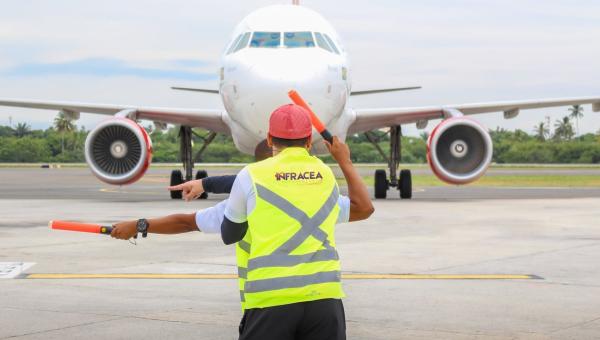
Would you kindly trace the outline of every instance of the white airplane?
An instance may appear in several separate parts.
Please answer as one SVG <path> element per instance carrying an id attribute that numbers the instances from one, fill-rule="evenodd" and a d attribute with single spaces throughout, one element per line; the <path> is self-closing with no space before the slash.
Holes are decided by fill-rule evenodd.
<path id="1" fill-rule="evenodd" d="M 178 169 L 171 172 L 171 185 L 192 179 L 194 162 L 192 157 L 191 128 L 196 127 L 211 131 L 202 151 L 217 133 L 232 135 L 237 148 L 244 153 L 257 155 L 265 151 L 265 141 L 269 115 L 276 107 L 290 102 L 287 92 L 293 88 L 302 95 L 325 123 L 331 133 L 345 139 L 348 134 L 365 133 L 375 143 L 371 130 L 390 128 L 390 154 L 386 157 L 389 165 L 389 180 L 385 170 L 375 170 L 375 198 L 385 198 L 390 187 L 398 188 L 401 198 L 410 198 L 412 194 L 411 173 L 403 169 L 397 177 L 400 158 L 401 125 L 414 123 L 422 130 L 430 120 L 442 120 L 431 133 L 428 142 L 428 160 L 432 170 L 441 180 L 454 184 L 466 184 L 474 181 L 485 173 L 492 160 L 492 142 L 488 130 L 467 115 L 495 112 L 503 112 L 505 118 L 515 118 L 521 110 L 592 103 L 594 112 L 600 111 L 600 96 L 562 99 L 527 100 L 502 102 L 420 107 L 372 108 L 352 108 L 348 106 L 349 96 L 414 89 L 410 88 L 384 89 L 352 92 L 350 66 L 346 51 L 336 31 L 321 15 L 310 9 L 298 5 L 298 0 L 290 5 L 274 5 L 257 10 L 247 16 L 235 29 L 221 59 L 219 90 L 183 88 L 176 89 L 220 94 L 225 110 L 213 109 L 157 108 L 127 105 L 115 105 L 7 99 L 0 98 L 0 105 L 31 108 L 59 110 L 72 119 L 78 119 L 81 113 L 103 114 L 112 116 L 94 128 L 87 137 L 85 149 L 86 159 L 94 175 L 104 182 L 116 185 L 132 184 L 143 176 L 151 162 L 152 148 L 150 137 L 136 120 L 150 120 L 163 129 L 167 123 L 180 125 L 182 158 L 186 177 Z M 327 152 L 320 136 L 316 131 L 313 136 L 315 153 Z M 206 176 L 206 171 L 198 171 L 196 178 Z M 180 198 L 182 193 L 174 193 L 171 198 Z"/>

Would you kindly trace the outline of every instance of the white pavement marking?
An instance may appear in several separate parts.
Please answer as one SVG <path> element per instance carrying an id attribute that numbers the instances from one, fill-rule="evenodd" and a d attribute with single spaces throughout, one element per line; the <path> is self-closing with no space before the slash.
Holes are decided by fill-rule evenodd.
<path id="1" fill-rule="evenodd" d="M 26 270 L 36 264 L 32 262 L 0 262 L 0 279 L 12 279 L 18 276 Z"/>

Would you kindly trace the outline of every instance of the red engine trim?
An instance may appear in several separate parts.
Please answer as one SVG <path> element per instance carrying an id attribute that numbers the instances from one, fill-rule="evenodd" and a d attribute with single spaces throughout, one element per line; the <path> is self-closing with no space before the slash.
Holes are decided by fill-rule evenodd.
<path id="1" fill-rule="evenodd" d="M 444 120 L 434 128 L 428 138 L 427 147 L 427 151 L 426 155 L 428 163 L 430 167 L 430 168 L 436 177 L 446 183 L 451 184 L 458 184 L 456 183 L 452 183 L 442 176 L 440 174 L 437 170 L 433 163 L 431 158 L 431 154 L 432 150 L 431 145 L 432 140 L 437 131 L 447 120 Z"/>
<path id="2" fill-rule="evenodd" d="M 468 182 L 455 181 L 442 175 L 437 169 L 434 164 L 431 157 L 431 152 L 434 152 L 431 144 L 434 137 L 438 130 L 443 126 L 458 119 L 459 120 L 468 120 L 478 125 L 483 127 L 480 123 L 473 119 L 469 117 L 462 116 L 460 117 L 454 117 L 444 120 L 434 128 L 429 136 L 427 144 L 427 160 L 431 170 L 437 178 L 444 182 L 448 184 L 455 185 L 462 185 L 474 182 L 482 176 L 485 172 L 484 170 L 480 175 L 473 179 Z"/>
<path id="3" fill-rule="evenodd" d="M 147 151 L 147 155 L 143 166 L 138 174 L 130 180 L 122 184 L 124 185 L 128 185 L 132 184 L 136 182 L 144 176 L 149 167 L 151 163 L 153 152 L 152 143 L 150 138 L 148 134 L 144 128 L 136 122 L 130 119 L 124 118 L 120 118 L 126 120 L 140 130 L 143 136 Z"/>
<path id="4" fill-rule="evenodd" d="M 145 159 L 143 160 L 143 164 L 137 174 L 128 180 L 124 182 L 119 182 L 108 180 L 101 175 L 92 169 L 92 173 L 100 180 L 106 183 L 114 185 L 128 185 L 132 184 L 136 182 L 144 176 L 150 165 L 152 160 L 152 155 L 153 151 L 152 144 L 150 137 L 143 127 L 136 122 L 128 118 L 118 117 L 113 117 L 103 121 L 101 124 L 105 124 L 116 121 L 127 124 L 133 130 L 137 133 L 138 130 L 143 137 L 143 141 L 146 153 Z M 87 139 L 86 142 L 86 159 L 89 163 L 90 161 L 87 154 Z"/>

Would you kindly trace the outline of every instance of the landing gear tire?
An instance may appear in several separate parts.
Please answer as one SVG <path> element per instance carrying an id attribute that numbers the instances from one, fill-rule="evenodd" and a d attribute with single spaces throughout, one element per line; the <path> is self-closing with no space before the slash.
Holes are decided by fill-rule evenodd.
<path id="1" fill-rule="evenodd" d="M 179 170 L 174 170 L 171 172 L 170 181 L 170 186 L 175 186 L 184 183 L 182 172 Z M 170 191 L 170 195 L 171 199 L 182 199 L 182 191 Z"/>
<path id="2" fill-rule="evenodd" d="M 202 179 L 208 177 L 207 171 L 205 170 L 201 170 L 197 171 L 195 178 L 197 180 Z M 200 199 L 207 199 L 208 197 L 208 193 L 204 192 L 197 198 Z"/>
<path id="3" fill-rule="evenodd" d="M 381 169 L 379 169 L 375 171 L 374 182 L 374 186 L 375 198 L 378 199 L 384 199 L 387 197 L 388 183 L 387 178 L 386 171 Z"/>
<path id="4" fill-rule="evenodd" d="M 412 198 L 412 178 L 411 171 L 406 169 L 400 171 L 399 181 L 398 188 L 400 192 L 400 195 L 401 199 L 408 199 Z"/>

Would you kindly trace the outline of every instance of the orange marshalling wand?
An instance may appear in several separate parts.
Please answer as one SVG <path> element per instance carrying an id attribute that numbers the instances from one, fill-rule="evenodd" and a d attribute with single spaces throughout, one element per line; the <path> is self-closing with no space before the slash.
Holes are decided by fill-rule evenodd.
<path id="1" fill-rule="evenodd" d="M 86 223 L 72 222 L 55 220 L 49 222 L 49 227 L 54 230 L 63 230 L 80 232 L 95 233 L 101 234 L 110 235 L 112 231 L 112 226 L 104 226 L 96 224 L 88 224 Z"/>
<path id="2" fill-rule="evenodd" d="M 326 128 L 319 118 L 312 110 L 310 107 L 299 94 L 296 90 L 292 90 L 288 92 L 290 98 L 295 104 L 303 107 L 309 112 L 311 119 L 312 124 L 315 128 L 321 135 L 324 139 L 330 143 L 333 143 L 333 138 L 330 132 Z"/>

